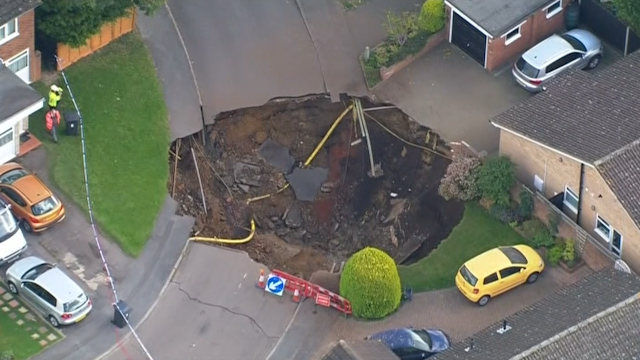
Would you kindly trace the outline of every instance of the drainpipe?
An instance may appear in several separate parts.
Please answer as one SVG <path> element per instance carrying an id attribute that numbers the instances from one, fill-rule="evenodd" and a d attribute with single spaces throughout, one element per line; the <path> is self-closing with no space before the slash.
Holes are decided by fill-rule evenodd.
<path id="1" fill-rule="evenodd" d="M 585 171 L 585 166 L 582 162 L 580 168 L 580 178 L 579 187 L 578 202 L 576 218 L 576 224 L 580 226 L 581 205 L 582 205 L 584 183 Z"/>

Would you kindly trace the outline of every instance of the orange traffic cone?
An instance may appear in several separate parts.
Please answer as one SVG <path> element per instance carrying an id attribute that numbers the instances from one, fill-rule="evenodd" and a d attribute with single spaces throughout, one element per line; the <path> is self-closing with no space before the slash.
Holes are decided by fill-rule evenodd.
<path id="1" fill-rule="evenodd" d="M 294 292 L 293 299 L 294 302 L 299 303 L 300 301 L 300 292 L 298 288 L 296 288 Z"/>
<path id="2" fill-rule="evenodd" d="M 266 288 L 265 287 L 265 279 L 264 270 L 262 269 L 261 268 L 260 273 L 257 286 L 262 289 Z"/>

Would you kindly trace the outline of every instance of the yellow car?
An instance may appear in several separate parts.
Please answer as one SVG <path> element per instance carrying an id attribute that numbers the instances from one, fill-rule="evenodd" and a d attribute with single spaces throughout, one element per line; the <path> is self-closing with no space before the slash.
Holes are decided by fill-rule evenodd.
<path id="1" fill-rule="evenodd" d="M 458 271 L 455 281 L 457 287 L 463 295 L 480 306 L 486 305 L 490 299 L 522 284 L 535 282 L 540 274 L 544 269 L 544 261 L 534 249 L 526 245 L 516 245 L 496 248 L 483 253 L 466 262 Z"/>

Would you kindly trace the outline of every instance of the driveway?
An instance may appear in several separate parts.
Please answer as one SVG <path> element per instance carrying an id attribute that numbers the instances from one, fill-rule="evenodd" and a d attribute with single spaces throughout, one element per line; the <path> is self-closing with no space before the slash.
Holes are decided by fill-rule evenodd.
<path id="1" fill-rule="evenodd" d="M 138 333 L 152 356 L 163 359 L 180 359 L 201 360 L 229 359 L 264 360 L 287 327 L 297 306 L 286 293 L 281 299 L 256 288 L 256 284 L 260 269 L 267 269 L 251 260 L 246 253 L 231 249 L 194 243 L 189 246 L 179 269 L 149 317 L 138 329 Z M 136 343 L 129 340 L 120 348 L 115 350 L 104 359 L 116 360 L 129 358 L 144 359 L 144 354 Z"/>
<path id="2" fill-rule="evenodd" d="M 478 151 L 486 151 L 491 154 L 497 152 L 499 141 L 499 131 L 489 123 L 489 119 L 532 95 L 515 84 L 509 71 L 496 75 L 489 73 L 456 47 L 449 44 L 442 44 L 414 62 L 374 90 L 375 96 L 381 101 L 393 103 L 419 123 L 433 129 L 447 141 L 465 141 Z"/>
<path id="3" fill-rule="evenodd" d="M 299 360 L 320 359 L 337 340 L 360 340 L 373 333 L 395 327 L 408 327 L 439 328 L 448 333 L 454 342 L 461 341 L 479 331 L 532 304 L 591 273 L 589 268 L 583 267 L 577 271 L 570 274 L 558 268 L 548 268 L 535 284 L 530 286 L 522 286 L 498 297 L 482 308 L 468 301 L 454 288 L 437 291 L 415 294 L 413 300 L 403 305 L 397 313 L 381 321 L 371 322 L 358 321 L 351 318 L 346 319 L 336 311 L 322 308 L 317 309 L 317 313 L 313 314 L 313 301 L 304 301 L 289 329 L 283 337 L 269 359 L 274 360 L 282 359 Z"/>

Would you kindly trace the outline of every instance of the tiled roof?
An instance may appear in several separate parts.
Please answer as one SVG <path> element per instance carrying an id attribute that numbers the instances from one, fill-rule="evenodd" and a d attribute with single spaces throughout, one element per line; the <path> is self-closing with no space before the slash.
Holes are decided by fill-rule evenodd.
<path id="1" fill-rule="evenodd" d="M 1 122 L 17 114 L 21 111 L 33 105 L 37 102 L 43 100 L 42 96 L 22 80 L 11 70 L 4 65 L 0 65 L 0 122 Z"/>
<path id="2" fill-rule="evenodd" d="M 10 20 L 19 16 L 39 6 L 43 2 L 40 0 L 0 0 L 0 25 L 4 24 Z"/>
<path id="3" fill-rule="evenodd" d="M 399 358 L 381 342 L 361 340 L 362 341 L 345 342 L 344 340 L 340 340 L 329 353 L 324 356 L 321 360 L 398 360 Z"/>
<path id="4" fill-rule="evenodd" d="M 587 277 L 506 318 L 507 324 L 512 328 L 502 335 L 496 331 L 503 326 L 501 321 L 472 336 L 473 348 L 468 351 L 465 350 L 472 342 L 468 339 L 435 356 L 429 360 L 499 360 L 520 359 L 521 354 L 548 341 L 579 324 L 585 325 L 589 319 L 606 310 L 637 295 L 640 291 L 640 279 L 634 275 L 621 272 L 612 268 L 608 268 Z M 640 338 L 631 333 L 625 332 L 623 328 L 611 330 L 616 340 L 612 342 L 607 338 L 601 338 L 591 345 L 596 347 L 627 348 L 632 349 L 631 344 L 640 345 Z M 581 353 L 574 354 L 567 344 L 557 349 L 558 352 L 545 359 L 582 359 Z M 580 331 L 594 330 L 594 327 L 585 327 Z M 617 359 L 597 356 L 592 359 Z M 624 321 L 635 321 L 633 317 Z M 637 306 L 637 300 L 633 306 Z"/>
<path id="5" fill-rule="evenodd" d="M 448 0 L 449 3 L 494 37 L 498 37 L 514 27 L 538 10 L 550 4 L 556 0 L 512 0 L 508 1 L 502 0 L 485 0 L 481 1 L 473 0 Z"/>
<path id="6" fill-rule="evenodd" d="M 640 138 L 640 71 L 640 51 L 624 58 L 595 74 L 581 70 L 567 73 L 550 81 L 546 91 L 537 94 L 495 117 L 491 122 L 498 126 L 567 154 L 591 164 L 624 147 Z"/>

